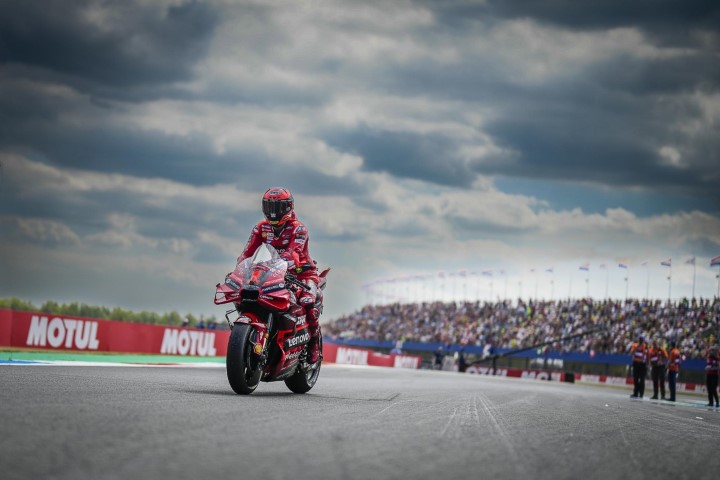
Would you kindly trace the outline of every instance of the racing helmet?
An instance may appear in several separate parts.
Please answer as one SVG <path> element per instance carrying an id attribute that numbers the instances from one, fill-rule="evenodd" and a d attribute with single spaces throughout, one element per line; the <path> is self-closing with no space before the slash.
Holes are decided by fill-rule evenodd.
<path id="1" fill-rule="evenodd" d="M 265 217 L 270 224 L 274 226 L 278 226 L 282 225 L 292 217 L 294 205 L 293 197 L 290 191 L 284 188 L 278 187 L 272 187 L 265 192 L 262 199 L 262 210 Z"/>

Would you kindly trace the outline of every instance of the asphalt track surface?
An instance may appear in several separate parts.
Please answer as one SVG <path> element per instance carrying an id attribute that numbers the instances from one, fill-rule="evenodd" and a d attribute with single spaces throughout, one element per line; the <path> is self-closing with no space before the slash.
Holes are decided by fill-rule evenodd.
<path id="1" fill-rule="evenodd" d="M 699 406 L 702 398 L 689 398 L 697 404 L 669 404 L 628 398 L 628 390 L 441 372 L 324 366 L 317 386 L 307 395 L 292 395 L 283 383 L 261 384 L 252 396 L 236 396 L 228 387 L 224 368 L 194 368 L 87 366 L 0 366 L 0 477 L 4 479 L 100 479 L 109 478 L 208 479 L 384 479 L 539 478 L 557 479 L 674 478 L 717 478 L 720 465 L 720 411 Z"/>

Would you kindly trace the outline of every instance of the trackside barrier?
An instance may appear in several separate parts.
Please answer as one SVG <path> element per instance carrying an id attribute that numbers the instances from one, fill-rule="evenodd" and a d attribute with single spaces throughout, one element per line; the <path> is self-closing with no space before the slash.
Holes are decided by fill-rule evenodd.
<path id="1" fill-rule="evenodd" d="M 603 375 L 575 374 L 562 372 L 554 372 L 508 368 L 497 368 L 495 375 L 504 377 L 534 379 L 538 380 L 566 382 L 574 381 L 587 383 L 629 386 L 633 385 L 633 378 L 607 376 Z M 706 391 L 705 386 L 700 384 L 678 382 L 676 385 L 677 392 L 693 392 L 697 393 Z M 485 366 L 471 365 L 466 369 L 466 373 L 486 375 L 493 375 L 493 370 L 491 366 Z M 646 380 L 646 390 L 648 386 L 648 382 Z M 651 382 L 649 387 L 652 388 Z"/>
<path id="2" fill-rule="evenodd" d="M 367 349 L 344 346 L 329 342 L 323 342 L 323 361 L 331 363 L 357 365 L 381 366 L 385 367 L 419 369 L 421 362 L 421 357 L 417 356 L 396 354 L 383 354 Z"/>
<path id="3" fill-rule="evenodd" d="M 633 385 L 633 378 L 618 377 L 601 375 L 580 374 L 576 376 L 576 381 L 581 382 L 598 384 L 619 385 Z M 706 393 L 706 385 L 682 382 L 676 382 L 676 392 L 683 392 Z M 652 383 L 646 380 L 646 391 L 649 385 L 652 390 Z"/>
<path id="4" fill-rule="evenodd" d="M 135 323 L 33 312 L 22 312 L 0 309 L 0 347 L 28 348 L 45 350 L 162 354 L 188 356 L 226 356 L 230 332 L 225 330 L 206 330 Z M 324 361 L 346 364 L 380 366 L 393 368 L 420 368 L 421 356 L 383 354 L 367 349 L 344 347 L 328 342 L 323 345 Z"/>
<path id="5" fill-rule="evenodd" d="M 498 376 L 517 378 L 534 379 L 539 380 L 565 382 L 566 380 L 566 374 L 563 372 L 552 372 L 536 370 L 529 370 L 509 368 L 497 368 L 495 375 Z M 493 375 L 493 368 L 489 366 L 482 366 L 472 365 L 466 368 L 465 373 L 487 375 Z"/>
<path id="6" fill-rule="evenodd" d="M 197 356 L 222 356 L 226 355 L 229 331 L 205 330 L 134 323 L 32 312 L 22 312 L 0 309 L 0 346 L 49 350 L 163 354 Z"/>

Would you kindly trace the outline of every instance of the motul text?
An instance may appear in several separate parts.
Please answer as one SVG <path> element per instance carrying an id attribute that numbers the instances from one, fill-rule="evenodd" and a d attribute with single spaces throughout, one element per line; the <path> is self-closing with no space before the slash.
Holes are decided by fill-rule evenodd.
<path id="1" fill-rule="evenodd" d="M 165 354 L 193 355 L 202 356 L 216 356 L 217 352 L 215 346 L 215 333 L 183 330 L 166 328 L 163 337 L 160 353 Z"/>
<path id="2" fill-rule="evenodd" d="M 48 317 L 34 316 L 33 315 L 26 342 L 26 346 L 40 346 L 44 347 L 48 345 L 54 348 L 76 348 L 80 350 L 97 350 L 99 346 L 99 342 L 97 336 L 98 326 L 97 322 L 69 319 L 64 319 L 57 317 L 48 320 Z"/>

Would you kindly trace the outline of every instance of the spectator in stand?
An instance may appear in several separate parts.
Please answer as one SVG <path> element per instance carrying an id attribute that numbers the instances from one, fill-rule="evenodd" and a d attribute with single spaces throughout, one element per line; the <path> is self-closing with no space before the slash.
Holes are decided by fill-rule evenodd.
<path id="1" fill-rule="evenodd" d="M 718 399 L 718 377 L 720 366 L 720 359 L 718 355 L 718 347 L 714 344 L 709 350 L 707 355 L 705 371 L 706 371 L 706 385 L 708 396 L 708 402 L 707 406 L 713 407 L 713 400 L 715 407 L 720 407 L 720 403 Z"/>
<path id="2" fill-rule="evenodd" d="M 669 363 L 668 384 L 670 396 L 668 400 L 673 402 L 676 401 L 676 382 L 681 362 L 682 356 L 681 351 L 676 347 L 676 343 L 673 339 L 670 343 L 671 349 L 669 353 Z"/>
<path id="3" fill-rule="evenodd" d="M 205 329 L 205 323 L 202 315 L 201 314 L 200 318 L 197 323 L 196 326 L 197 329 Z"/>
<path id="4" fill-rule="evenodd" d="M 647 356 L 648 350 L 645 341 L 644 335 L 640 334 L 637 342 L 633 343 L 630 348 L 630 352 L 632 359 L 633 381 L 634 388 L 631 397 L 634 398 L 643 398 L 645 385 L 646 369 Z"/>
<path id="5" fill-rule="evenodd" d="M 190 325 L 190 320 L 189 316 L 185 316 L 182 322 L 182 327 L 184 328 L 188 328 Z"/>
<path id="6" fill-rule="evenodd" d="M 665 372 L 668 356 L 667 351 L 659 345 L 657 339 L 653 339 L 652 346 L 649 348 L 648 353 L 649 362 L 651 367 L 651 376 L 653 384 L 653 394 L 652 399 L 658 399 L 658 387 L 660 387 L 661 399 L 665 400 L 665 380 L 666 372 Z"/>

